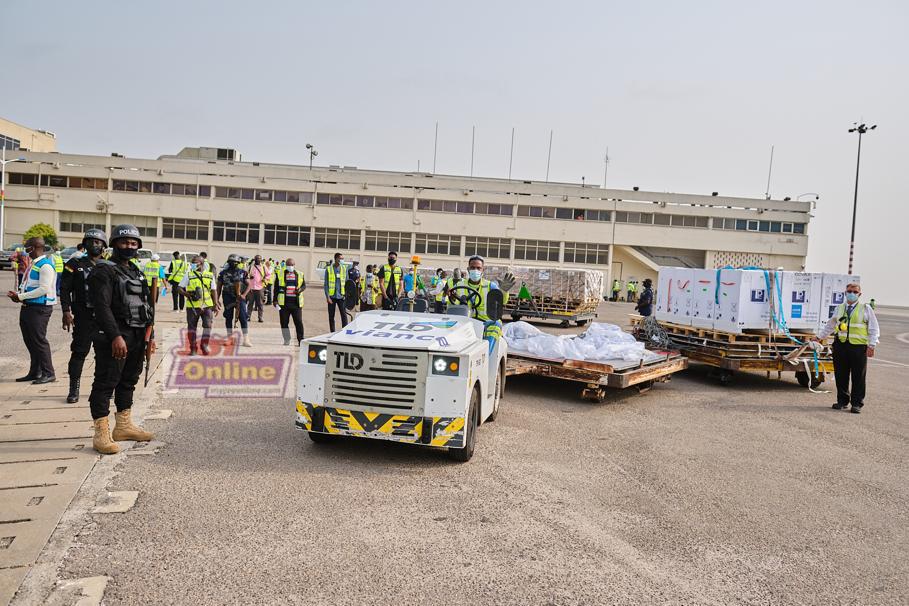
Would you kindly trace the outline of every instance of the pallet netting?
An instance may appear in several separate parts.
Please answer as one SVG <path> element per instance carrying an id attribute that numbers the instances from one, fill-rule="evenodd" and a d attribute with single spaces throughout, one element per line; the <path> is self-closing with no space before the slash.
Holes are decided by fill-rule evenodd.
<path id="1" fill-rule="evenodd" d="M 546 268 L 511 265 L 487 265 L 483 274 L 487 279 L 499 281 L 506 273 L 512 273 L 515 277 L 515 285 L 509 292 L 509 300 L 506 306 L 506 311 L 514 311 L 518 309 L 534 309 L 538 312 L 567 315 L 595 313 L 601 300 L 603 284 L 603 273 L 599 270 Z M 528 299 L 519 297 L 523 285 L 531 297 Z"/>

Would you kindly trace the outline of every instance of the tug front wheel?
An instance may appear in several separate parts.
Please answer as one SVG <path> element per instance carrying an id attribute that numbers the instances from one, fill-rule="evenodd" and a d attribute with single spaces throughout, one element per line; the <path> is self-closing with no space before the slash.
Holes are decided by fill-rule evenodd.
<path id="1" fill-rule="evenodd" d="M 476 442 L 476 436 L 479 424 L 478 421 L 480 401 L 480 392 L 479 387 L 475 387 L 472 394 L 464 429 L 464 446 L 461 448 L 449 448 L 448 453 L 453 460 L 461 462 L 466 462 L 470 460 L 474 453 Z"/>

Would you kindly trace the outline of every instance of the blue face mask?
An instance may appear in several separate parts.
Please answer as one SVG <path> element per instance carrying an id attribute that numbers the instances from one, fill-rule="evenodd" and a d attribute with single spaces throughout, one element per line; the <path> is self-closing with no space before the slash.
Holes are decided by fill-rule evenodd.
<path id="1" fill-rule="evenodd" d="M 198 268 L 196 263 L 191 263 L 190 265 L 190 269 L 191 271 L 195 271 Z"/>
<path id="2" fill-rule="evenodd" d="M 470 281 L 476 282 L 480 280 L 482 276 L 482 270 L 472 269 L 468 271 L 468 276 Z"/>
<path id="3" fill-rule="evenodd" d="M 847 302 L 853 304 L 857 302 L 859 297 L 859 294 L 851 292 L 847 292 L 845 296 Z"/>

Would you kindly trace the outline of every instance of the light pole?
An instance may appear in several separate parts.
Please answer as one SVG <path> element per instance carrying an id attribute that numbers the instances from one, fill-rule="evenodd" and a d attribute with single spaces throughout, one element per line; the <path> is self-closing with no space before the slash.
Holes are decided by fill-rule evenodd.
<path id="1" fill-rule="evenodd" d="M 16 162 L 25 162 L 27 159 L 22 157 L 8 160 L 5 157 L 6 147 L 3 146 L 0 158 L 0 250 L 4 250 L 5 218 L 5 168 L 6 164 Z"/>
<path id="2" fill-rule="evenodd" d="M 851 230 L 850 246 L 849 250 L 848 275 L 852 275 L 853 266 L 854 250 L 855 232 L 857 208 L 857 200 L 859 177 L 859 173 L 862 135 L 869 131 L 877 128 L 876 124 L 869 127 L 864 123 L 860 124 L 855 123 L 854 127 L 849 129 L 849 133 L 858 132 L 858 146 L 856 172 L 854 196 L 854 201 Z"/>
<path id="3" fill-rule="evenodd" d="M 312 144 L 308 143 L 304 146 L 309 150 L 309 167 L 312 171 L 313 162 L 313 158 L 319 154 L 315 149 Z"/>

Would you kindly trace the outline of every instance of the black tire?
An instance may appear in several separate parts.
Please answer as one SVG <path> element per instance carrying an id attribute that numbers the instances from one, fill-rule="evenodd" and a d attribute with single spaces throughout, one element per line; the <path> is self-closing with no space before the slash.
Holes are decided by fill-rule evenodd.
<path id="1" fill-rule="evenodd" d="M 727 386 L 733 383 L 734 375 L 732 371 L 727 370 L 723 369 L 719 373 L 717 378 L 722 385 Z"/>
<path id="2" fill-rule="evenodd" d="M 568 320 L 564 320 L 560 323 L 560 327 L 562 328 L 566 328 L 570 327 L 570 323 Z"/>
<path id="3" fill-rule="evenodd" d="M 816 377 L 812 374 L 805 371 L 796 371 L 795 375 L 796 379 L 800 386 L 807 388 L 818 388 L 824 380 L 824 376 L 820 375 Z"/>
<path id="4" fill-rule="evenodd" d="M 580 327 L 581 326 L 583 326 L 587 324 L 589 320 L 587 319 L 581 319 L 576 321 L 576 325 Z"/>
<path id="5" fill-rule="evenodd" d="M 473 391 L 465 425 L 464 448 L 450 448 L 448 451 L 449 456 L 454 460 L 460 462 L 466 462 L 470 460 L 474 453 L 479 422 L 478 421 L 480 398 L 480 390 L 476 386 Z"/>
<path id="6" fill-rule="evenodd" d="M 500 364 L 496 379 L 496 397 L 493 411 L 486 421 L 489 422 L 494 422 L 497 418 L 501 402 L 504 398 L 506 377 L 505 374 L 505 359 Z"/>
<path id="7" fill-rule="evenodd" d="M 327 434 L 311 431 L 307 431 L 308 435 L 312 442 L 319 444 L 324 444 L 333 441 L 334 436 Z"/>

